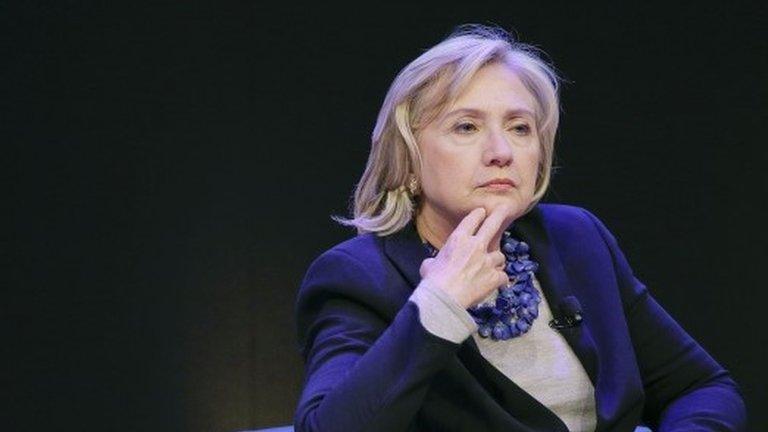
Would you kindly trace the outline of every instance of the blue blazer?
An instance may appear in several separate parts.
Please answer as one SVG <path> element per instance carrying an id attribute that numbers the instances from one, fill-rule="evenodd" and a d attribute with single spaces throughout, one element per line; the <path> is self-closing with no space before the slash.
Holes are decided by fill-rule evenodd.
<path id="1" fill-rule="evenodd" d="M 317 258 L 310 267 L 299 290 L 296 313 L 299 343 L 306 366 L 306 379 L 295 417 L 296 431 L 547 431 L 568 431 L 565 425 L 555 414 L 515 384 L 482 357 L 472 337 L 458 345 L 430 334 L 420 323 L 416 305 L 407 300 L 420 281 L 419 267 L 427 254 L 412 224 L 390 236 L 361 235 L 339 244 Z M 598 431 L 632 431 L 640 423 L 659 431 L 740 431 L 746 428 L 745 408 L 735 381 L 660 306 L 634 276 L 614 237 L 595 216 L 581 208 L 541 203 L 511 226 L 514 235 L 530 244 L 532 257 L 540 264 L 537 276 L 555 317 L 562 316 L 563 299 L 574 296 L 582 308 L 583 324 L 560 331 L 583 365 L 595 389 Z"/>

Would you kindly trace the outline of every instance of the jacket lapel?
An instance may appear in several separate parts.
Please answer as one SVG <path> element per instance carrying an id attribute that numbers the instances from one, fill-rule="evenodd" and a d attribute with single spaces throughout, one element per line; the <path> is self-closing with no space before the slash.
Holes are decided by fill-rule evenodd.
<path id="1" fill-rule="evenodd" d="M 536 275 L 555 316 L 560 314 L 560 305 L 564 299 L 570 296 L 578 297 L 574 293 L 558 252 L 545 226 L 541 210 L 537 207 L 513 224 L 512 234 L 529 244 L 533 259 L 539 263 L 539 269 Z M 599 365 L 594 341 L 589 331 L 589 316 L 579 326 L 560 330 L 560 332 L 581 362 L 593 385 L 597 387 L 597 374 Z"/>
<path id="2" fill-rule="evenodd" d="M 385 253 L 413 289 L 421 282 L 420 268 L 422 261 L 428 257 L 428 253 L 421 240 L 412 221 L 398 232 L 384 238 L 383 246 Z"/>

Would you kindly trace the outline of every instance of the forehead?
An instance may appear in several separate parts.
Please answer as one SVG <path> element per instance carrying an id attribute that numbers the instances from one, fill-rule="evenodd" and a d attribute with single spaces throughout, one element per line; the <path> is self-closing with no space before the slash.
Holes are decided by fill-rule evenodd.
<path id="1" fill-rule="evenodd" d="M 501 63 L 494 63 L 480 68 L 453 101 L 449 102 L 443 111 L 448 111 L 467 108 L 482 111 L 510 110 L 535 112 L 536 103 L 534 97 L 524 84 L 516 72 L 508 65 Z"/>

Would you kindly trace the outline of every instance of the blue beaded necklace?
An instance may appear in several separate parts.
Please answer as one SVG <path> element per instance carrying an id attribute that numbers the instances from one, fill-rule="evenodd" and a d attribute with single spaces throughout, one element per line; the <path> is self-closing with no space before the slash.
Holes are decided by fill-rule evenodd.
<path id="1" fill-rule="evenodd" d="M 498 289 L 498 294 L 494 302 L 481 303 L 467 310 L 478 326 L 478 332 L 481 337 L 496 340 L 505 340 L 517 337 L 529 331 L 533 322 L 538 316 L 541 297 L 533 284 L 533 274 L 538 270 L 538 264 L 529 258 L 529 246 L 524 242 L 513 238 L 510 232 L 505 231 L 502 237 L 502 245 L 501 250 L 506 258 L 505 272 L 509 275 L 509 282 Z M 424 244 L 430 255 L 434 257 L 439 251 L 426 241 Z"/>

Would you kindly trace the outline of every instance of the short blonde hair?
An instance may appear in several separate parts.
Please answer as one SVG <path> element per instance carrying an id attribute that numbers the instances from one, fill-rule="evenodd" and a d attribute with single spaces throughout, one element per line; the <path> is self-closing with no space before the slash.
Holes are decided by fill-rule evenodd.
<path id="1" fill-rule="evenodd" d="M 559 121 L 558 77 L 553 67 L 541 57 L 539 50 L 530 45 L 516 41 L 510 34 L 500 28 L 477 25 L 465 25 L 459 27 L 448 37 L 425 52 L 402 69 L 391 85 L 380 110 L 372 136 L 372 143 L 366 167 L 353 196 L 353 215 L 351 219 L 333 217 L 340 224 L 356 227 L 359 234 L 372 232 L 383 236 L 399 231 L 413 219 L 417 204 L 416 199 L 409 191 L 408 185 L 412 176 L 420 178 L 421 158 L 414 132 L 432 120 L 459 95 L 479 69 L 491 63 L 502 63 L 512 68 L 536 101 L 535 120 L 541 147 L 541 155 L 533 200 L 526 213 L 544 196 L 549 185 L 552 167 L 555 137 Z"/>

